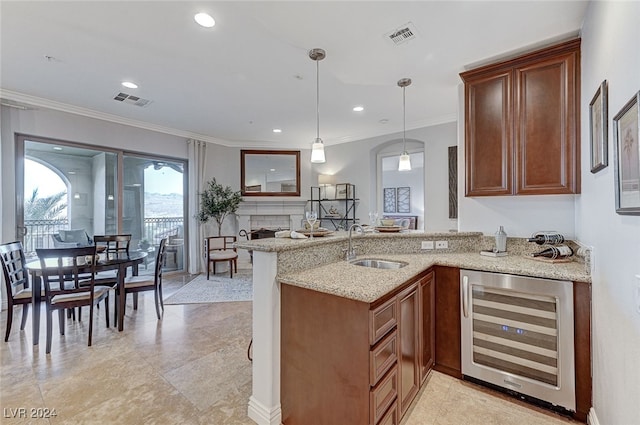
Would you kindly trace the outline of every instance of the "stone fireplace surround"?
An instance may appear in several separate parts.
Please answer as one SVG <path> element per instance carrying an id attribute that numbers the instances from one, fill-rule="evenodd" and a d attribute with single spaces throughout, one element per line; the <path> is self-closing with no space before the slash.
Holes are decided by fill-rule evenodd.
<path id="1" fill-rule="evenodd" d="M 244 229 L 249 232 L 263 228 L 271 230 L 297 230 L 302 226 L 302 222 L 307 201 L 298 199 L 285 200 L 281 198 L 276 200 L 268 199 L 254 199 L 248 200 L 246 198 L 240 204 L 238 209 L 235 213 L 238 221 L 238 230 Z M 242 264 L 249 264 L 249 254 L 244 250 L 238 250 L 239 259 Z"/>

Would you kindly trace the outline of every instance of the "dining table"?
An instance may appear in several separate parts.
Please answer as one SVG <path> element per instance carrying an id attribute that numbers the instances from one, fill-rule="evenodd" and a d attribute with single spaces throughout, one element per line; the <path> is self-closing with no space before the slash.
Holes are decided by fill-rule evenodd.
<path id="1" fill-rule="evenodd" d="M 133 277 L 138 275 L 138 267 L 146 258 L 148 253 L 144 251 L 135 251 L 135 252 L 112 254 L 102 253 L 97 255 L 98 259 L 95 265 L 95 273 L 103 271 L 116 270 L 118 275 L 116 277 L 118 292 L 122 295 L 117 298 L 118 303 L 117 308 L 117 323 L 118 331 L 123 331 L 124 327 L 124 316 L 126 301 L 125 296 L 124 285 L 127 269 L 131 267 Z M 42 267 L 40 259 L 35 259 L 26 263 L 26 267 L 29 272 L 34 290 L 32 290 L 32 298 L 33 310 L 32 323 L 33 345 L 39 345 L 40 312 L 40 307 L 42 300 L 42 290 L 37 290 L 34 288 L 42 288 L 40 281 L 42 274 Z M 90 272 L 90 265 L 88 264 L 84 267 L 80 267 L 80 272 Z M 51 266 L 56 266 L 53 262 Z M 54 262 L 57 260 L 50 259 Z"/>

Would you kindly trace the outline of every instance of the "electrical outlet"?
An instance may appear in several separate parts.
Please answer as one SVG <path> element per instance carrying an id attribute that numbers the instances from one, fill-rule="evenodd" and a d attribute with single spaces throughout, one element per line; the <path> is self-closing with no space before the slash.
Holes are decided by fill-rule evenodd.
<path id="1" fill-rule="evenodd" d="M 447 249 L 448 247 L 448 241 L 436 241 L 435 245 L 436 249 Z"/>
<path id="2" fill-rule="evenodd" d="M 433 250 L 434 248 L 434 242 L 432 241 L 422 241 L 421 244 L 421 249 L 424 250 Z"/>

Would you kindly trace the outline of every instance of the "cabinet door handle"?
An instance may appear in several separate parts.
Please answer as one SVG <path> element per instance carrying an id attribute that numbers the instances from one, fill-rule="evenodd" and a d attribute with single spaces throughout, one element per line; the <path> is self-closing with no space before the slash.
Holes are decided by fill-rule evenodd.
<path id="1" fill-rule="evenodd" d="M 464 317 L 468 317 L 468 288 L 469 284 L 468 280 L 468 276 L 463 276 L 463 281 L 462 285 L 463 285 L 462 289 L 463 289 L 462 299 L 463 313 Z"/>

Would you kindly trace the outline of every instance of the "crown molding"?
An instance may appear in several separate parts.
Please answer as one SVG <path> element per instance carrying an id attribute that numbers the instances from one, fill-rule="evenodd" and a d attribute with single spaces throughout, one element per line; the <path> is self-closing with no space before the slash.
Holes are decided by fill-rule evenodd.
<path id="1" fill-rule="evenodd" d="M 4 100 L 8 100 L 19 103 L 20 106 L 29 109 L 36 107 L 44 108 L 73 114 L 105 121 L 152 131 L 165 134 L 212 143 L 229 147 L 237 147 L 238 144 L 227 140 L 221 139 L 206 135 L 153 124 L 146 122 L 130 119 L 115 115 L 101 112 L 47 99 L 29 95 L 4 89 L 0 89 L 0 98 Z"/>

